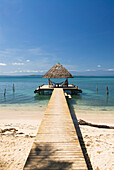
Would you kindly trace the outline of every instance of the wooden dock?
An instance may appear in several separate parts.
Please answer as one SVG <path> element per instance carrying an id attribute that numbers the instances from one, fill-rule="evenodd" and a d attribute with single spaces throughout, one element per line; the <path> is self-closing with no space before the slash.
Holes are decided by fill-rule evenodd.
<path id="1" fill-rule="evenodd" d="M 44 84 L 40 86 L 35 90 L 34 89 L 34 93 L 42 93 L 43 91 L 43 94 L 48 94 L 49 93 L 50 95 L 50 91 L 51 92 L 56 88 L 58 87 L 51 85 L 44 85 Z M 59 88 L 61 88 L 65 91 L 63 92 L 66 92 L 70 94 L 75 94 L 82 93 L 82 90 L 78 88 L 78 87 L 73 85 L 72 87 L 72 85 L 68 85 L 68 87 L 66 86 L 59 85 Z"/>
<path id="2" fill-rule="evenodd" d="M 37 134 L 29 155 L 27 160 L 25 164 L 24 170 L 77 170 L 87 170 L 87 166 L 82 152 L 73 122 L 70 113 L 64 93 L 63 89 L 61 88 L 55 88 L 53 91 L 52 95 L 47 107 L 42 121 Z"/>

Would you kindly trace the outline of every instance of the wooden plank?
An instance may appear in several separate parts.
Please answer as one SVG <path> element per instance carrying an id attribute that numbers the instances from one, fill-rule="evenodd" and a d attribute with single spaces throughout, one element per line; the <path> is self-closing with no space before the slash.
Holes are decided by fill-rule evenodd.
<path id="1" fill-rule="evenodd" d="M 66 100 L 64 93 L 62 88 L 55 88 L 53 92 L 47 107 L 42 121 L 37 134 L 34 142 L 24 168 L 24 170 L 36 169 L 46 169 L 44 170 L 51 169 L 55 170 L 64 169 L 70 169 L 87 170 L 87 168 L 83 154 L 81 149 L 75 129 Z"/>
<path id="2" fill-rule="evenodd" d="M 68 87 L 58 87 L 61 88 L 65 91 L 67 92 L 71 91 L 69 92 L 73 92 L 77 94 L 78 93 L 82 93 L 82 90 L 77 88 L 78 87 L 73 87 L 72 85 L 68 85 Z M 41 87 L 36 89 L 34 92 L 34 93 L 38 93 L 42 91 L 45 92 L 43 91 L 48 92 L 52 91 L 56 88 L 54 87 L 52 87 L 48 85 L 45 85 L 41 86 Z"/>

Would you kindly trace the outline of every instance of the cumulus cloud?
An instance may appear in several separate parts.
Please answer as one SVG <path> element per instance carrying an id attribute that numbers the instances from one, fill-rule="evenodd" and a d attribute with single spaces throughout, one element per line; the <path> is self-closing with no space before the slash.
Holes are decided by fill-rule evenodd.
<path id="1" fill-rule="evenodd" d="M 6 66 L 8 64 L 2 63 L 0 63 L 0 66 Z"/>
<path id="2" fill-rule="evenodd" d="M 102 65 L 97 65 L 98 68 L 102 67 L 100 66 Z"/>
<path id="3" fill-rule="evenodd" d="M 114 71 L 114 68 L 110 69 L 106 70 L 108 71 Z"/>
<path id="4" fill-rule="evenodd" d="M 12 65 L 16 65 L 21 66 L 19 65 L 24 65 L 24 63 L 12 63 Z"/>
<path id="5" fill-rule="evenodd" d="M 30 62 L 30 60 L 26 60 L 26 62 Z"/>

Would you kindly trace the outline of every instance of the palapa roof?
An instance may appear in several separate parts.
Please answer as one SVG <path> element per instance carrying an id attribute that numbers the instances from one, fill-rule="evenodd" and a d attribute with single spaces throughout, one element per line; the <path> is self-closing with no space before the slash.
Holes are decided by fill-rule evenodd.
<path id="1" fill-rule="evenodd" d="M 68 71 L 68 70 L 59 63 L 55 64 L 43 77 L 44 78 L 73 78 L 73 77 Z"/>

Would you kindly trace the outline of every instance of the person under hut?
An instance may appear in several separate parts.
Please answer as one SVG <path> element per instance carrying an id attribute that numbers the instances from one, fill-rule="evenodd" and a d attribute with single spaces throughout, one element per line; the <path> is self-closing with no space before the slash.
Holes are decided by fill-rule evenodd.
<path id="1" fill-rule="evenodd" d="M 63 85 L 64 87 L 64 85 L 68 87 L 68 79 L 66 79 Z"/>
<path id="2" fill-rule="evenodd" d="M 49 83 L 49 85 L 52 85 L 51 81 L 52 80 L 48 79 Z"/>
<path id="3" fill-rule="evenodd" d="M 60 85 L 64 86 L 68 87 L 68 80 L 67 78 L 64 82 L 58 83 L 52 82 L 49 78 L 48 80 L 49 82 L 49 86 L 53 85 L 54 83 L 56 87 L 60 87 Z M 62 84 L 63 84 L 64 85 L 62 85 Z"/>
<path id="4" fill-rule="evenodd" d="M 50 87 L 54 86 L 53 85 L 52 81 L 49 79 L 48 78 L 49 86 Z"/>

